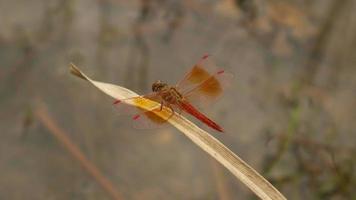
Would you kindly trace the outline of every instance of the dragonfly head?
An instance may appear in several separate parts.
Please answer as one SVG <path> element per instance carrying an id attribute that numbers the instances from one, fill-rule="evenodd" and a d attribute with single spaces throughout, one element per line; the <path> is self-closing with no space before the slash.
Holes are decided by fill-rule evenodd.
<path id="1" fill-rule="evenodd" d="M 158 92 L 160 91 L 164 88 L 168 86 L 167 84 L 162 82 L 163 81 L 157 80 L 159 81 L 155 81 L 152 85 L 152 91 L 154 92 Z"/>

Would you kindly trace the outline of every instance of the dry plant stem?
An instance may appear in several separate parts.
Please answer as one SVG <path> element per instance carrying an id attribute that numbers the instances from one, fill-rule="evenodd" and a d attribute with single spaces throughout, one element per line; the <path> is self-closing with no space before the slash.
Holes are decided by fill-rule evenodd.
<path id="1" fill-rule="evenodd" d="M 258 196 L 262 199 L 277 200 L 287 199 L 264 178 L 240 158 L 207 132 L 203 130 L 182 116 L 175 115 L 169 119 L 169 122 L 189 138 L 197 145 L 217 160 L 231 172 L 247 186 Z M 79 70 L 73 63 L 70 67 L 71 73 L 83 79 L 88 81 L 103 92 L 116 99 L 121 99 L 128 98 L 139 95 L 125 88 L 115 85 L 92 80 Z M 148 109 L 143 106 L 142 109 Z M 150 101 L 146 99 L 145 101 Z"/>
<path id="2" fill-rule="evenodd" d="M 89 161 L 75 144 L 69 139 L 64 131 L 60 129 L 51 117 L 46 108 L 42 104 L 36 111 L 36 115 L 41 122 L 49 131 L 64 147 L 81 165 L 95 180 L 112 198 L 116 200 L 121 200 L 123 199 L 118 191 L 114 187 L 112 183 L 96 168 L 94 164 Z"/>

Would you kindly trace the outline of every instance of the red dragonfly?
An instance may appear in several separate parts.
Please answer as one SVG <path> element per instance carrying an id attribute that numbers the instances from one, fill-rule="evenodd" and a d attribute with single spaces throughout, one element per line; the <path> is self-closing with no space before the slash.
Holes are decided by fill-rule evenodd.
<path id="1" fill-rule="evenodd" d="M 215 101 L 221 95 L 233 76 L 224 70 L 217 68 L 208 55 L 204 55 L 198 63 L 194 65 L 190 71 L 185 75 L 183 79 L 174 86 L 171 86 L 159 80 L 152 84 L 152 93 L 127 99 L 120 99 L 115 101 L 114 103 L 121 112 L 135 113 L 133 117 L 134 124 L 136 128 L 143 128 L 143 129 L 155 127 L 163 124 L 175 114 L 188 113 L 208 126 L 219 132 L 223 132 L 223 128 L 203 114 L 198 110 L 196 106 L 206 106 Z M 155 103 L 148 104 L 143 99 L 148 99 Z M 146 109 L 142 109 L 144 103 Z"/>

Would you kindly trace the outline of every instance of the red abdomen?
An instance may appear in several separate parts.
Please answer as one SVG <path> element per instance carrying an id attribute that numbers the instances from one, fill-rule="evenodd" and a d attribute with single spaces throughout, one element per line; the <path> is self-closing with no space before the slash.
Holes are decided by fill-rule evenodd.
<path id="1" fill-rule="evenodd" d="M 183 101 L 182 100 L 179 104 L 182 109 L 196 118 L 210 127 L 220 132 L 224 132 L 222 128 L 223 127 L 221 127 L 213 121 L 200 112 L 192 105 L 189 102 Z"/>

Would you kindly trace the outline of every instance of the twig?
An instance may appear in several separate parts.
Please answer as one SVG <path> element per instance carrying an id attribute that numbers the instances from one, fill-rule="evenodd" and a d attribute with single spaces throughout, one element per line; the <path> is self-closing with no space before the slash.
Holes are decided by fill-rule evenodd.
<path id="1" fill-rule="evenodd" d="M 35 112 L 36 115 L 40 121 L 49 131 L 63 146 L 81 165 L 95 180 L 113 199 L 118 200 L 123 199 L 118 191 L 114 187 L 112 183 L 102 174 L 94 164 L 89 161 L 76 145 L 72 142 L 64 131 L 57 125 L 48 112 L 45 106 L 41 105 Z"/>

